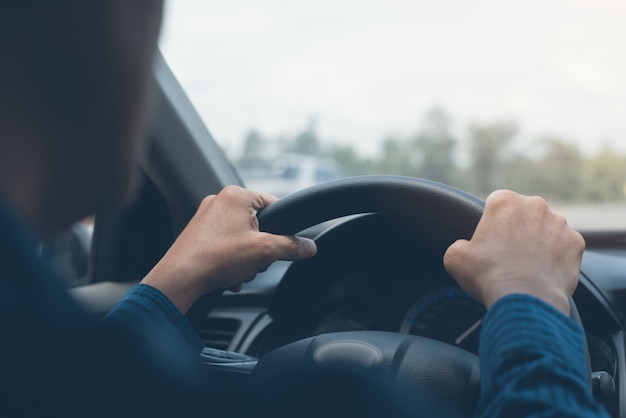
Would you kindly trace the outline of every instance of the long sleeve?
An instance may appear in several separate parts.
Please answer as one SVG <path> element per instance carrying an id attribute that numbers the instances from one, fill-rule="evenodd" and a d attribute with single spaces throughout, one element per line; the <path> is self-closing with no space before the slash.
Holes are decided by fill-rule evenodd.
<path id="1" fill-rule="evenodd" d="M 153 334 L 148 336 L 152 339 L 162 337 L 161 343 L 166 342 L 173 347 L 178 356 L 187 353 L 193 361 L 197 362 L 197 357 L 203 349 L 204 344 L 196 332 L 188 321 L 169 299 L 158 290 L 148 285 L 138 284 L 131 289 L 110 311 L 103 321 L 104 325 L 115 324 L 135 327 L 143 332 Z"/>
<path id="2" fill-rule="evenodd" d="M 0 411 L 1 417 L 179 417 L 206 416 L 207 406 L 219 405 L 219 400 L 212 390 L 219 383 L 198 369 L 198 356 L 203 343 L 184 317 L 164 295 L 149 286 L 141 285 L 135 287 L 125 296 L 104 321 L 98 321 L 69 296 L 62 280 L 46 261 L 37 256 L 37 244 L 28 230 L 0 199 L 0 324 L 3 334 L 0 350 Z"/>
<path id="3" fill-rule="evenodd" d="M 585 366 L 584 337 L 581 327 L 551 306 L 529 295 L 510 295 L 495 303 L 486 316 L 482 327 L 480 344 L 481 398 L 474 417 L 609 417 L 602 406 L 593 399 L 589 385 Z"/>

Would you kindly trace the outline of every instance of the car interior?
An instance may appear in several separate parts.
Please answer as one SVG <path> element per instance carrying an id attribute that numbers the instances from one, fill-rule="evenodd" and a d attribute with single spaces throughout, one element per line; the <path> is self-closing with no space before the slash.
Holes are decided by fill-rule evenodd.
<path id="1" fill-rule="evenodd" d="M 383 352 L 395 353 L 408 334 L 427 343 L 410 343 L 415 356 L 406 355 L 407 368 L 438 367 L 449 371 L 435 373 L 435 379 L 419 378 L 412 383 L 434 388 L 467 415 L 476 399 L 476 378 L 471 376 L 477 363 L 479 325 L 486 310 L 461 290 L 443 268 L 442 257 L 445 248 L 457 238 L 470 237 L 482 211 L 482 200 L 458 190 L 425 180 L 387 176 L 370 176 L 337 180 L 287 196 L 259 214 L 261 229 L 279 233 L 297 233 L 316 239 L 319 254 L 313 259 L 297 262 L 277 262 L 237 293 L 227 292 L 203 298 L 193 320 L 207 348 L 199 360 L 209 379 L 231 379 L 244 387 L 253 376 L 276 385 L 277 371 L 287 383 L 306 375 L 307 352 L 296 342 L 321 345 L 350 339 L 363 342 L 345 349 L 361 353 L 365 362 L 369 361 L 367 345 L 384 346 Z M 151 120 L 140 165 L 144 182 L 132 203 L 120 213 L 96 217 L 86 278 L 72 283 L 71 293 L 96 316 L 101 316 L 157 262 L 189 220 L 204 196 L 217 193 L 226 185 L 243 183 L 212 137 L 160 53 L 154 64 L 154 85 Z M 587 245 L 580 274 L 580 282 L 573 298 L 586 333 L 594 395 L 613 417 L 626 417 L 626 361 L 624 328 L 626 319 L 626 232 L 583 232 Z M 347 361 L 337 348 L 332 361 Z M 331 340 L 309 340 L 317 335 Z M 431 343 L 435 348 L 419 349 Z"/>

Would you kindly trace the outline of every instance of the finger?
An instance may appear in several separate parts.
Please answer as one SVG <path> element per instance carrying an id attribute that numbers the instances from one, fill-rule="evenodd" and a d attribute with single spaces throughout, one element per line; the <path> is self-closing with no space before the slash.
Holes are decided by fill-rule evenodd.
<path id="1" fill-rule="evenodd" d="M 208 207 L 212 201 L 216 198 L 216 195 L 212 194 L 204 197 L 199 206 L 199 209 Z"/>
<path id="2" fill-rule="evenodd" d="M 230 291 L 234 293 L 239 293 L 242 289 L 242 285 L 241 283 L 228 289 Z"/>
<path id="3" fill-rule="evenodd" d="M 485 205 L 496 205 L 500 202 L 506 202 L 514 198 L 523 196 L 508 189 L 498 189 L 489 194 L 489 195 L 485 201 Z"/>
<path id="4" fill-rule="evenodd" d="M 317 247 L 314 241 L 308 238 L 296 236 L 286 236 L 267 234 L 266 235 L 273 238 L 276 248 L 275 256 L 277 260 L 295 261 L 312 257 L 317 253 Z"/>
<path id="5" fill-rule="evenodd" d="M 278 200 L 278 198 L 267 193 L 259 192 L 233 185 L 229 185 L 223 189 L 220 193 L 225 199 L 229 199 L 233 204 L 246 210 L 254 216 L 256 216 L 257 211 L 273 203 Z"/>
<path id="6" fill-rule="evenodd" d="M 256 209 L 260 209 L 264 207 L 268 206 L 278 200 L 278 198 L 270 194 L 261 192 L 256 192 L 257 196 L 261 199 L 262 206 L 254 208 Z"/>
<path id="7" fill-rule="evenodd" d="M 574 247 L 578 249 L 578 254 L 580 258 L 584 252 L 586 248 L 586 242 L 584 238 L 579 232 L 575 230 L 570 228 L 569 232 L 571 236 L 572 244 Z"/>
<path id="8" fill-rule="evenodd" d="M 448 248 L 444 254 L 443 261 L 446 271 L 454 277 L 456 278 L 459 272 L 464 264 L 463 259 L 464 256 L 467 252 L 467 248 L 469 244 L 469 241 L 464 239 L 459 239 L 452 244 Z"/>

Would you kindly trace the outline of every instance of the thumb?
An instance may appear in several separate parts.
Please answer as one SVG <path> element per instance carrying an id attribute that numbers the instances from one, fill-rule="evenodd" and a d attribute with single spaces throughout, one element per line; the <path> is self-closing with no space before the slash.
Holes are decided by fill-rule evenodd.
<path id="1" fill-rule="evenodd" d="M 468 250 L 469 241 L 464 239 L 459 239 L 449 246 L 444 255 L 443 260 L 444 266 L 446 270 L 453 278 L 457 279 L 463 268 L 464 262 L 466 258 Z"/>
<path id="2" fill-rule="evenodd" d="M 278 260 L 294 261 L 313 257 L 317 252 L 317 248 L 315 243 L 312 239 L 297 236 L 293 236 L 271 235 L 275 241 L 277 253 L 275 255 Z"/>

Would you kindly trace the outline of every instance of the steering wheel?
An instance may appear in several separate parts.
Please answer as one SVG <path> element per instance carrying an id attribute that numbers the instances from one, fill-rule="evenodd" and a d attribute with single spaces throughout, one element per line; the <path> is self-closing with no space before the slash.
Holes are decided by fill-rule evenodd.
<path id="1" fill-rule="evenodd" d="M 261 358 L 253 373 L 262 407 L 269 411 L 267 416 L 314 416 L 331 412 L 345 416 L 415 416 L 416 411 L 424 416 L 471 416 L 478 398 L 480 381 L 478 357 L 457 347 L 422 337 L 385 332 L 356 331 L 324 334 L 294 342 L 275 349 Z M 395 219 L 415 233 L 428 234 L 442 251 L 459 238 L 470 239 L 482 215 L 484 201 L 447 185 L 421 179 L 396 176 L 363 176 L 340 179 L 312 187 L 287 196 L 260 211 L 258 217 L 261 231 L 279 234 L 294 234 L 319 223 L 344 216 L 365 213 L 378 213 Z M 352 397 L 339 410 L 335 403 Z M 325 401 L 334 404 L 325 409 L 319 409 Z M 281 393 L 280 400 L 271 394 Z"/>

